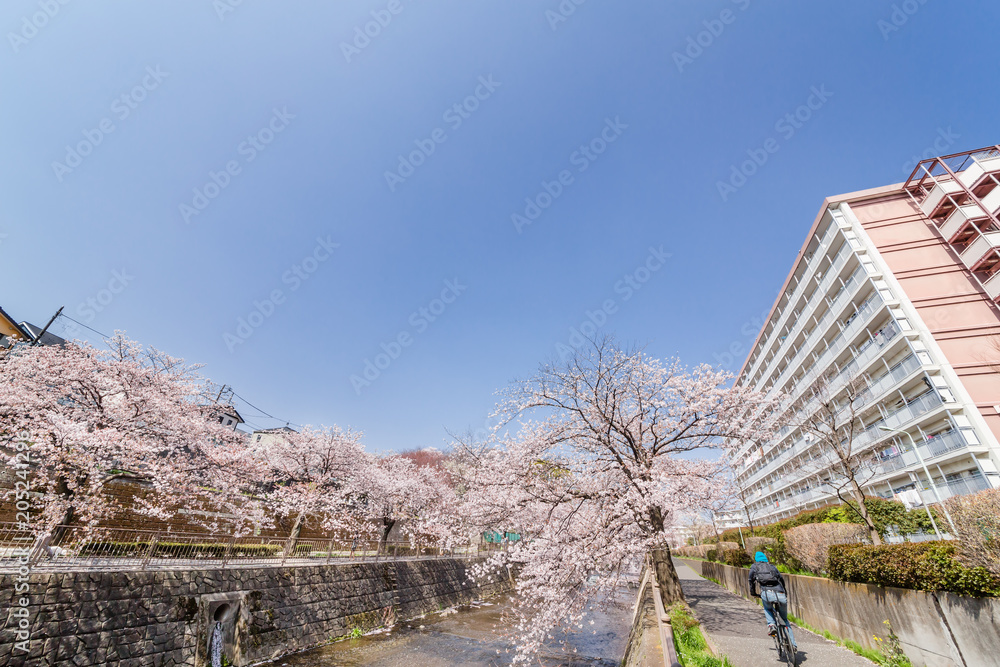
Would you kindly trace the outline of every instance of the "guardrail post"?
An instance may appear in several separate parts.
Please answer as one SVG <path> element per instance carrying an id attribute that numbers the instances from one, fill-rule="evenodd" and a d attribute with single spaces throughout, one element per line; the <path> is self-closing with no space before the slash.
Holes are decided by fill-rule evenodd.
<path id="1" fill-rule="evenodd" d="M 235 536 L 232 536 L 223 554 L 222 564 L 222 568 L 225 568 L 232 554 L 233 548 L 235 544 L 236 538 Z"/>
<path id="2" fill-rule="evenodd" d="M 159 541 L 159 534 L 157 533 L 152 536 L 141 564 L 141 570 L 145 570 L 149 564 L 155 551 Z"/>

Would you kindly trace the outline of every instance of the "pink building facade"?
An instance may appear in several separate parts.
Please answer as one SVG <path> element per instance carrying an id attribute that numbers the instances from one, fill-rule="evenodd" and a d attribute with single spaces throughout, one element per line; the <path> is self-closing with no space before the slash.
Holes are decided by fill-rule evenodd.
<path id="1" fill-rule="evenodd" d="M 1000 485 L 1000 275 L 1000 149 L 991 148 L 923 161 L 906 183 L 826 198 L 779 296 L 738 377 L 737 383 L 802 401 L 818 377 L 828 377 L 831 393 L 846 392 L 847 382 L 865 386 L 855 403 L 863 428 L 854 440 L 854 448 L 873 452 L 873 463 L 860 477 L 868 492 L 917 506 Z M 747 492 L 755 520 L 773 520 L 837 501 L 835 488 L 842 483 L 831 455 L 806 429 L 786 426 L 764 445 L 746 444 L 735 456 L 738 479 Z"/>

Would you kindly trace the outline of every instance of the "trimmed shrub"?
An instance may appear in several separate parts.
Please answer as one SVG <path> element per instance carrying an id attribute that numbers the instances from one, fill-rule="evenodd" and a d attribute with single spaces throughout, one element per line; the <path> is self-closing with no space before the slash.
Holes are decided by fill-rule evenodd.
<path id="1" fill-rule="evenodd" d="M 975 567 L 984 567 L 994 575 L 1000 577 L 1000 490 L 990 489 L 969 495 L 952 497 L 946 501 L 946 506 L 952 518 L 960 545 L 959 550 L 961 559 L 968 565 Z"/>
<path id="2" fill-rule="evenodd" d="M 692 547 L 692 552 L 696 557 L 703 558 L 708 558 L 708 551 L 717 549 L 715 545 L 703 545 L 705 544 Z"/>
<path id="3" fill-rule="evenodd" d="M 968 568 L 956 560 L 957 545 L 948 541 L 919 542 L 874 546 L 857 544 L 851 545 L 834 545 L 829 548 L 828 572 L 831 578 L 841 581 L 929 591 L 945 591 L 977 597 L 1000 595 L 1000 581 L 983 567 Z"/>
<path id="4" fill-rule="evenodd" d="M 753 559 L 744 551 L 741 549 L 732 549 L 721 552 L 721 562 L 734 567 L 748 567 L 753 564 Z"/>
<path id="5" fill-rule="evenodd" d="M 932 527 L 925 510 L 907 510 L 902 503 L 877 497 L 868 497 L 864 503 L 877 530 L 884 536 L 889 526 L 895 526 L 901 534 L 910 534 L 919 531 L 930 532 Z M 742 528 L 744 536 L 769 537 L 776 540 L 780 539 L 781 533 L 802 525 L 821 523 L 846 523 L 863 524 L 861 518 L 853 508 L 845 504 L 841 504 L 803 511 L 790 518 L 773 523 L 755 527 L 752 532 L 746 527 Z M 721 534 L 722 540 L 739 541 L 739 529 L 728 529 Z M 932 509 L 937 520 L 939 514 Z"/>
<path id="6" fill-rule="evenodd" d="M 820 523 L 802 525 L 784 532 L 785 545 L 789 554 L 812 572 L 819 573 L 827 569 L 828 550 L 832 545 L 862 543 L 867 541 L 868 532 L 863 525 L 848 523 Z"/>
<path id="7" fill-rule="evenodd" d="M 759 551 L 767 552 L 768 547 L 772 547 L 778 542 L 774 538 L 764 537 L 750 537 L 745 539 L 746 553 L 752 558 Z"/>
<path id="8" fill-rule="evenodd" d="M 710 561 L 716 562 L 720 562 L 719 559 L 719 552 L 716 548 L 712 548 L 706 551 L 706 558 Z"/>

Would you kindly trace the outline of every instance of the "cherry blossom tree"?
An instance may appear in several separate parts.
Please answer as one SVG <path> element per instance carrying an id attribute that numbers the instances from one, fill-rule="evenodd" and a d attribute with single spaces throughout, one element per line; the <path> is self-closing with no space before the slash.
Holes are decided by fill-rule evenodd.
<path id="1" fill-rule="evenodd" d="M 518 616 L 514 623 L 519 645 L 518 661 L 527 661 L 558 624 L 580 625 L 587 600 L 618 587 L 620 576 L 651 554 L 666 603 L 684 599 L 667 543 L 674 521 L 683 513 L 709 506 L 723 467 L 716 452 L 749 437 L 760 437 L 771 406 L 761 394 L 729 385 L 732 376 L 704 365 L 689 369 L 675 361 L 661 362 L 637 350 L 623 350 L 610 339 L 603 339 L 564 365 L 543 365 L 534 378 L 513 384 L 498 407 L 503 427 L 485 444 L 460 443 L 468 490 L 463 498 L 462 515 L 483 529 L 516 525 L 527 537 L 491 559 L 488 567 L 518 565 Z"/>
<path id="2" fill-rule="evenodd" d="M 356 498 L 356 507 L 362 516 L 378 525 L 378 538 L 379 550 L 383 550 L 394 527 L 399 524 L 405 533 L 412 538 L 419 534 L 435 537 L 447 546 L 453 543 L 460 532 L 458 528 L 458 515 L 455 509 L 455 492 L 444 470 L 430 465 L 419 466 L 411 458 L 395 455 L 383 456 L 369 455 L 362 466 L 356 471 L 356 479 L 352 490 Z"/>
<path id="3" fill-rule="evenodd" d="M 354 489 L 358 472 L 366 462 L 360 433 L 349 429 L 344 430 L 337 426 L 316 428 L 307 426 L 300 432 L 288 431 L 252 447 L 252 459 L 263 463 L 263 473 L 258 479 L 262 497 L 271 515 L 279 517 L 294 517 L 286 551 L 293 552 L 306 518 L 311 516 L 320 518 L 326 530 L 345 529 L 350 527 L 350 497 Z"/>
<path id="4" fill-rule="evenodd" d="M 243 445 L 242 437 L 213 420 L 211 400 L 206 396 L 206 383 L 197 375 L 197 368 L 155 349 L 146 348 L 117 332 L 103 351 L 84 344 L 38 347 L 19 345 L 0 353 L 0 441 L 6 454 L 29 465 L 20 469 L 40 510 L 18 519 L 40 533 L 74 522 L 91 527 L 124 511 L 115 495 L 104 492 L 110 481 L 124 477 L 135 479 L 148 488 L 134 498 L 129 511 L 169 519 L 179 503 L 196 495 L 218 459 L 232 458 Z"/>

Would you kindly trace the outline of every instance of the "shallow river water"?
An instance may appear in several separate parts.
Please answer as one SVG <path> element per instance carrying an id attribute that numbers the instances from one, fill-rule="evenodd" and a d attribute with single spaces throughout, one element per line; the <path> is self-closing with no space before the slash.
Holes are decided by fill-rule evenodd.
<path id="1" fill-rule="evenodd" d="M 393 667 L 499 666 L 511 664 L 514 643 L 497 632 L 504 611 L 509 609 L 510 601 L 505 595 L 494 599 L 427 614 L 422 618 L 401 622 L 390 631 L 342 641 L 317 649 L 287 657 L 271 664 L 271 667 L 352 667 L 358 666 Z M 623 589 L 610 605 L 596 605 L 584 622 L 584 628 L 572 633 L 554 633 L 554 638 L 539 656 L 538 664 L 548 667 L 612 667 L 620 664 L 630 625 L 635 589 Z M 566 641 L 566 651 L 558 640 Z"/>

